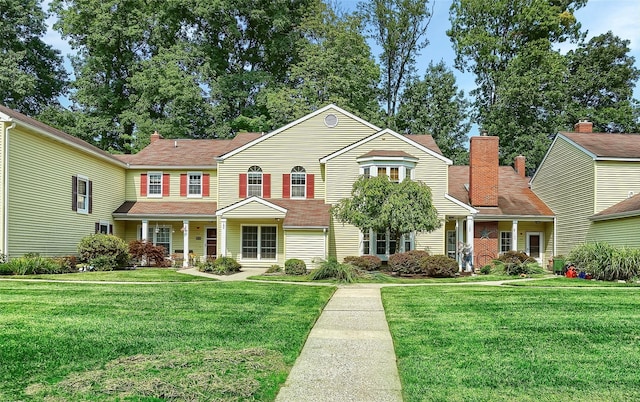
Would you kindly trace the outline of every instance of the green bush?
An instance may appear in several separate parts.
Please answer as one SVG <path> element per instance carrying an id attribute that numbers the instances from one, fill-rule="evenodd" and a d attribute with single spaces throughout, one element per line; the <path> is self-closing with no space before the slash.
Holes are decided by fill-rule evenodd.
<path id="1" fill-rule="evenodd" d="M 298 259 L 290 259 L 285 261 L 285 275 L 304 275 L 307 273 L 305 261 Z"/>
<path id="2" fill-rule="evenodd" d="M 70 256 L 56 257 L 51 258 L 52 261 L 59 266 L 59 273 L 73 273 L 78 272 L 77 263 L 77 258 L 71 254 Z"/>
<path id="3" fill-rule="evenodd" d="M 382 263 L 379 257 L 372 255 L 364 255 L 362 256 L 349 256 L 345 257 L 343 261 L 345 264 L 349 264 L 359 269 L 370 271 L 377 271 L 381 269 Z"/>
<path id="4" fill-rule="evenodd" d="M 101 266 L 112 265 L 114 268 L 126 266 L 129 260 L 128 248 L 126 243 L 121 239 L 114 235 L 102 234 L 93 234 L 83 238 L 78 245 L 78 251 L 81 260 L 87 262 L 95 267 L 94 260 L 99 257 L 109 257 L 100 259 L 96 262 Z"/>
<path id="5" fill-rule="evenodd" d="M 4 263 L 0 263 L 0 276 L 5 275 L 14 275 L 14 273 L 12 269 L 8 264 Z"/>
<path id="6" fill-rule="evenodd" d="M 115 257 L 110 255 L 101 255 L 96 257 L 89 260 L 88 265 L 90 266 L 89 270 L 102 271 L 111 271 L 119 267 L 119 265 Z"/>
<path id="7" fill-rule="evenodd" d="M 7 271 L 11 271 L 15 275 L 49 274 L 60 273 L 60 266 L 50 259 L 42 257 L 36 254 L 28 254 L 24 256 L 12 259 L 5 264 L 6 268 L 3 268 Z"/>
<path id="8" fill-rule="evenodd" d="M 487 275 L 491 273 L 491 265 L 484 265 L 480 270 L 481 273 L 485 275 Z"/>
<path id="9" fill-rule="evenodd" d="M 282 267 L 277 264 L 274 264 L 270 266 L 265 273 L 280 273 L 283 271 Z"/>
<path id="10" fill-rule="evenodd" d="M 454 277 L 458 273 L 459 269 L 457 261 L 445 255 L 435 255 L 431 256 L 426 256 L 420 260 L 421 268 L 423 273 L 431 277 L 437 277 L 441 278 L 446 277 Z"/>
<path id="11" fill-rule="evenodd" d="M 419 250 L 414 250 L 406 252 L 393 254 L 389 257 L 388 264 L 390 270 L 401 275 L 422 274 L 421 260 L 424 258 L 429 256 L 428 252 Z"/>
<path id="12" fill-rule="evenodd" d="M 240 272 L 241 266 L 236 260 L 231 257 L 219 257 L 214 259 L 208 259 L 204 262 L 199 262 L 197 265 L 199 271 L 204 272 L 212 273 L 218 275 L 225 275 L 237 272 Z"/>
<path id="13" fill-rule="evenodd" d="M 332 279 L 338 280 L 339 282 L 350 283 L 354 282 L 357 276 L 356 271 L 352 265 L 339 263 L 335 257 L 330 257 L 327 261 L 323 261 L 320 265 L 320 267 L 312 271 L 310 275 L 311 280 Z"/>
<path id="14" fill-rule="evenodd" d="M 494 267 L 494 273 L 498 274 L 515 275 L 513 276 L 522 275 L 540 274 L 545 273 L 544 267 L 541 267 L 534 259 L 534 262 L 520 263 L 504 263 L 496 260 Z"/>
<path id="15" fill-rule="evenodd" d="M 601 242 L 587 243 L 574 248 L 568 255 L 567 260 L 574 264 L 578 270 L 591 274 L 594 279 L 611 281 L 618 280 L 629 280 L 640 275 L 640 250 L 631 248 L 614 246 Z"/>

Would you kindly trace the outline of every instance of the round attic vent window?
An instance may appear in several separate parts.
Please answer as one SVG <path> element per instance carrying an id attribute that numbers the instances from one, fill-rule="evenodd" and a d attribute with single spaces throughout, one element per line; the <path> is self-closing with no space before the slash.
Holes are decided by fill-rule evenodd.
<path id="1" fill-rule="evenodd" d="M 337 126 L 338 123 L 338 119 L 336 115 L 334 114 L 327 114 L 329 115 L 325 116 L 324 121 L 326 126 L 331 128 Z"/>

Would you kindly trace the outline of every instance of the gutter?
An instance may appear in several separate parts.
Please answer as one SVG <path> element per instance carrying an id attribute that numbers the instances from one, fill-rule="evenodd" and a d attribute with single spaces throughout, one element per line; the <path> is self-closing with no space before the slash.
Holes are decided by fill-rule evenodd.
<path id="1" fill-rule="evenodd" d="M 3 169 L 3 218 L 3 248 L 1 253 L 8 257 L 9 254 L 8 249 L 8 212 L 9 174 L 8 176 L 9 166 L 8 162 L 9 156 L 9 130 L 14 129 L 17 123 L 13 122 L 10 126 L 6 127 L 5 132 L 3 137 L 4 141 L 3 148 L 3 160 L 4 164 Z"/>

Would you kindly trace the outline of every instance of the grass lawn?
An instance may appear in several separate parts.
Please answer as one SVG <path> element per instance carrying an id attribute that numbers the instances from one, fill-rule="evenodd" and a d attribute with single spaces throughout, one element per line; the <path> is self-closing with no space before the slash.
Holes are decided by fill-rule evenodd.
<path id="1" fill-rule="evenodd" d="M 514 286 L 552 287 L 640 287 L 640 283 L 635 282 L 631 283 L 612 281 L 591 280 L 587 280 L 575 278 L 568 278 L 561 276 L 533 281 L 529 281 L 513 283 L 509 283 L 509 285 Z"/>
<path id="2" fill-rule="evenodd" d="M 217 279 L 195 276 L 186 274 L 178 273 L 176 269 L 168 268 L 138 268 L 134 270 L 101 271 L 72 273 L 62 274 L 48 274 L 15 276 L 9 276 L 5 278 L 22 279 L 40 279 L 53 280 L 76 281 L 101 281 L 124 282 L 183 282 L 206 281 L 216 281 Z M 1 279 L 6 277 L 0 277 Z"/>
<path id="3" fill-rule="evenodd" d="M 333 287 L 312 287 L 239 282 L 226 283 L 218 282 L 130 285 L 0 281 L 0 400 L 46 400 L 50 401 L 101 400 L 155 401 L 164 399 L 185 400 L 273 400 L 303 346 L 307 335 L 333 291 Z"/>
<path id="4" fill-rule="evenodd" d="M 640 400 L 640 292 L 634 289 L 552 289 L 534 288 L 456 287 L 391 287 L 382 289 L 383 301 L 394 341 L 405 401 L 607 401 Z"/>

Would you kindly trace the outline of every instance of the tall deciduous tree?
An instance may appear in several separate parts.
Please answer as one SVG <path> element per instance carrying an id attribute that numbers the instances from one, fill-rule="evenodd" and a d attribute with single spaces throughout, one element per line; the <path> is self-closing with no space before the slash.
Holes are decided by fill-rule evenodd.
<path id="1" fill-rule="evenodd" d="M 469 114 L 469 102 L 465 99 L 463 91 L 458 89 L 453 72 L 446 67 L 445 63 L 442 61 L 436 64 L 430 63 L 423 79 L 414 79 L 410 81 L 402 95 L 396 121 L 398 130 L 406 134 L 431 134 L 445 156 L 453 160 L 457 164 L 465 164 L 468 160 L 468 154 L 465 148 L 466 136 L 470 128 Z"/>
<path id="2" fill-rule="evenodd" d="M 487 113 L 497 101 L 501 84 L 498 80 L 510 62 L 529 43 L 545 40 L 553 44 L 569 40 L 576 40 L 581 37 L 580 26 L 573 15 L 575 10 L 585 5 L 588 0 L 454 0 L 450 9 L 451 28 L 447 33 L 451 40 L 456 54 L 456 67 L 463 71 L 472 71 L 476 76 L 477 89 L 472 92 L 476 100 L 476 107 L 479 114 L 479 123 L 484 124 Z"/>
<path id="3" fill-rule="evenodd" d="M 399 243 L 402 234 L 414 232 L 430 232 L 440 227 L 442 223 L 438 217 L 438 213 L 432 201 L 431 189 L 424 183 L 407 179 L 400 183 L 392 183 L 386 176 L 370 177 L 361 176 L 353 185 L 351 197 L 343 199 L 331 208 L 331 212 L 334 218 L 342 222 L 351 224 L 364 232 L 370 229 L 384 234 L 388 230 L 391 236 Z"/>
<path id="4" fill-rule="evenodd" d="M 425 35 L 431 19 L 431 14 L 427 0 L 373 0 L 368 2 L 363 2 L 359 4 L 360 11 L 368 24 L 370 35 L 380 47 L 382 51 L 380 58 L 382 69 L 382 99 L 386 106 L 386 127 L 394 128 L 394 117 L 397 111 L 399 97 L 407 81 L 415 70 L 416 57 L 423 48 L 429 43 Z"/>
<path id="5" fill-rule="evenodd" d="M 635 60 L 629 53 L 629 40 L 624 40 L 609 32 L 595 37 L 567 54 L 569 70 L 567 75 L 569 101 L 564 122 L 564 129 L 570 129 L 580 119 L 587 118 L 594 123 L 594 131 L 605 132 L 640 132 L 640 111 L 637 104 L 633 99 L 633 91 L 640 76 L 640 71 L 634 66 Z"/>
<path id="6" fill-rule="evenodd" d="M 354 16 L 337 16 L 330 6 L 320 2 L 315 13 L 311 10 L 301 26 L 300 61 L 291 66 L 286 82 L 274 84 L 263 93 L 269 114 L 271 128 L 285 124 L 313 111 L 329 103 L 334 103 L 371 122 L 375 122 L 379 119 L 378 90 L 380 71 L 373 58 L 369 47 L 363 35 L 360 19 Z"/>
<path id="7" fill-rule="evenodd" d="M 45 106 L 59 103 L 57 97 L 62 94 L 65 89 L 67 76 L 63 66 L 62 59 L 59 52 L 43 42 L 42 38 L 46 32 L 45 20 L 48 15 L 42 10 L 39 0 L 0 0 L 0 103 L 29 115 L 39 114 Z"/>

